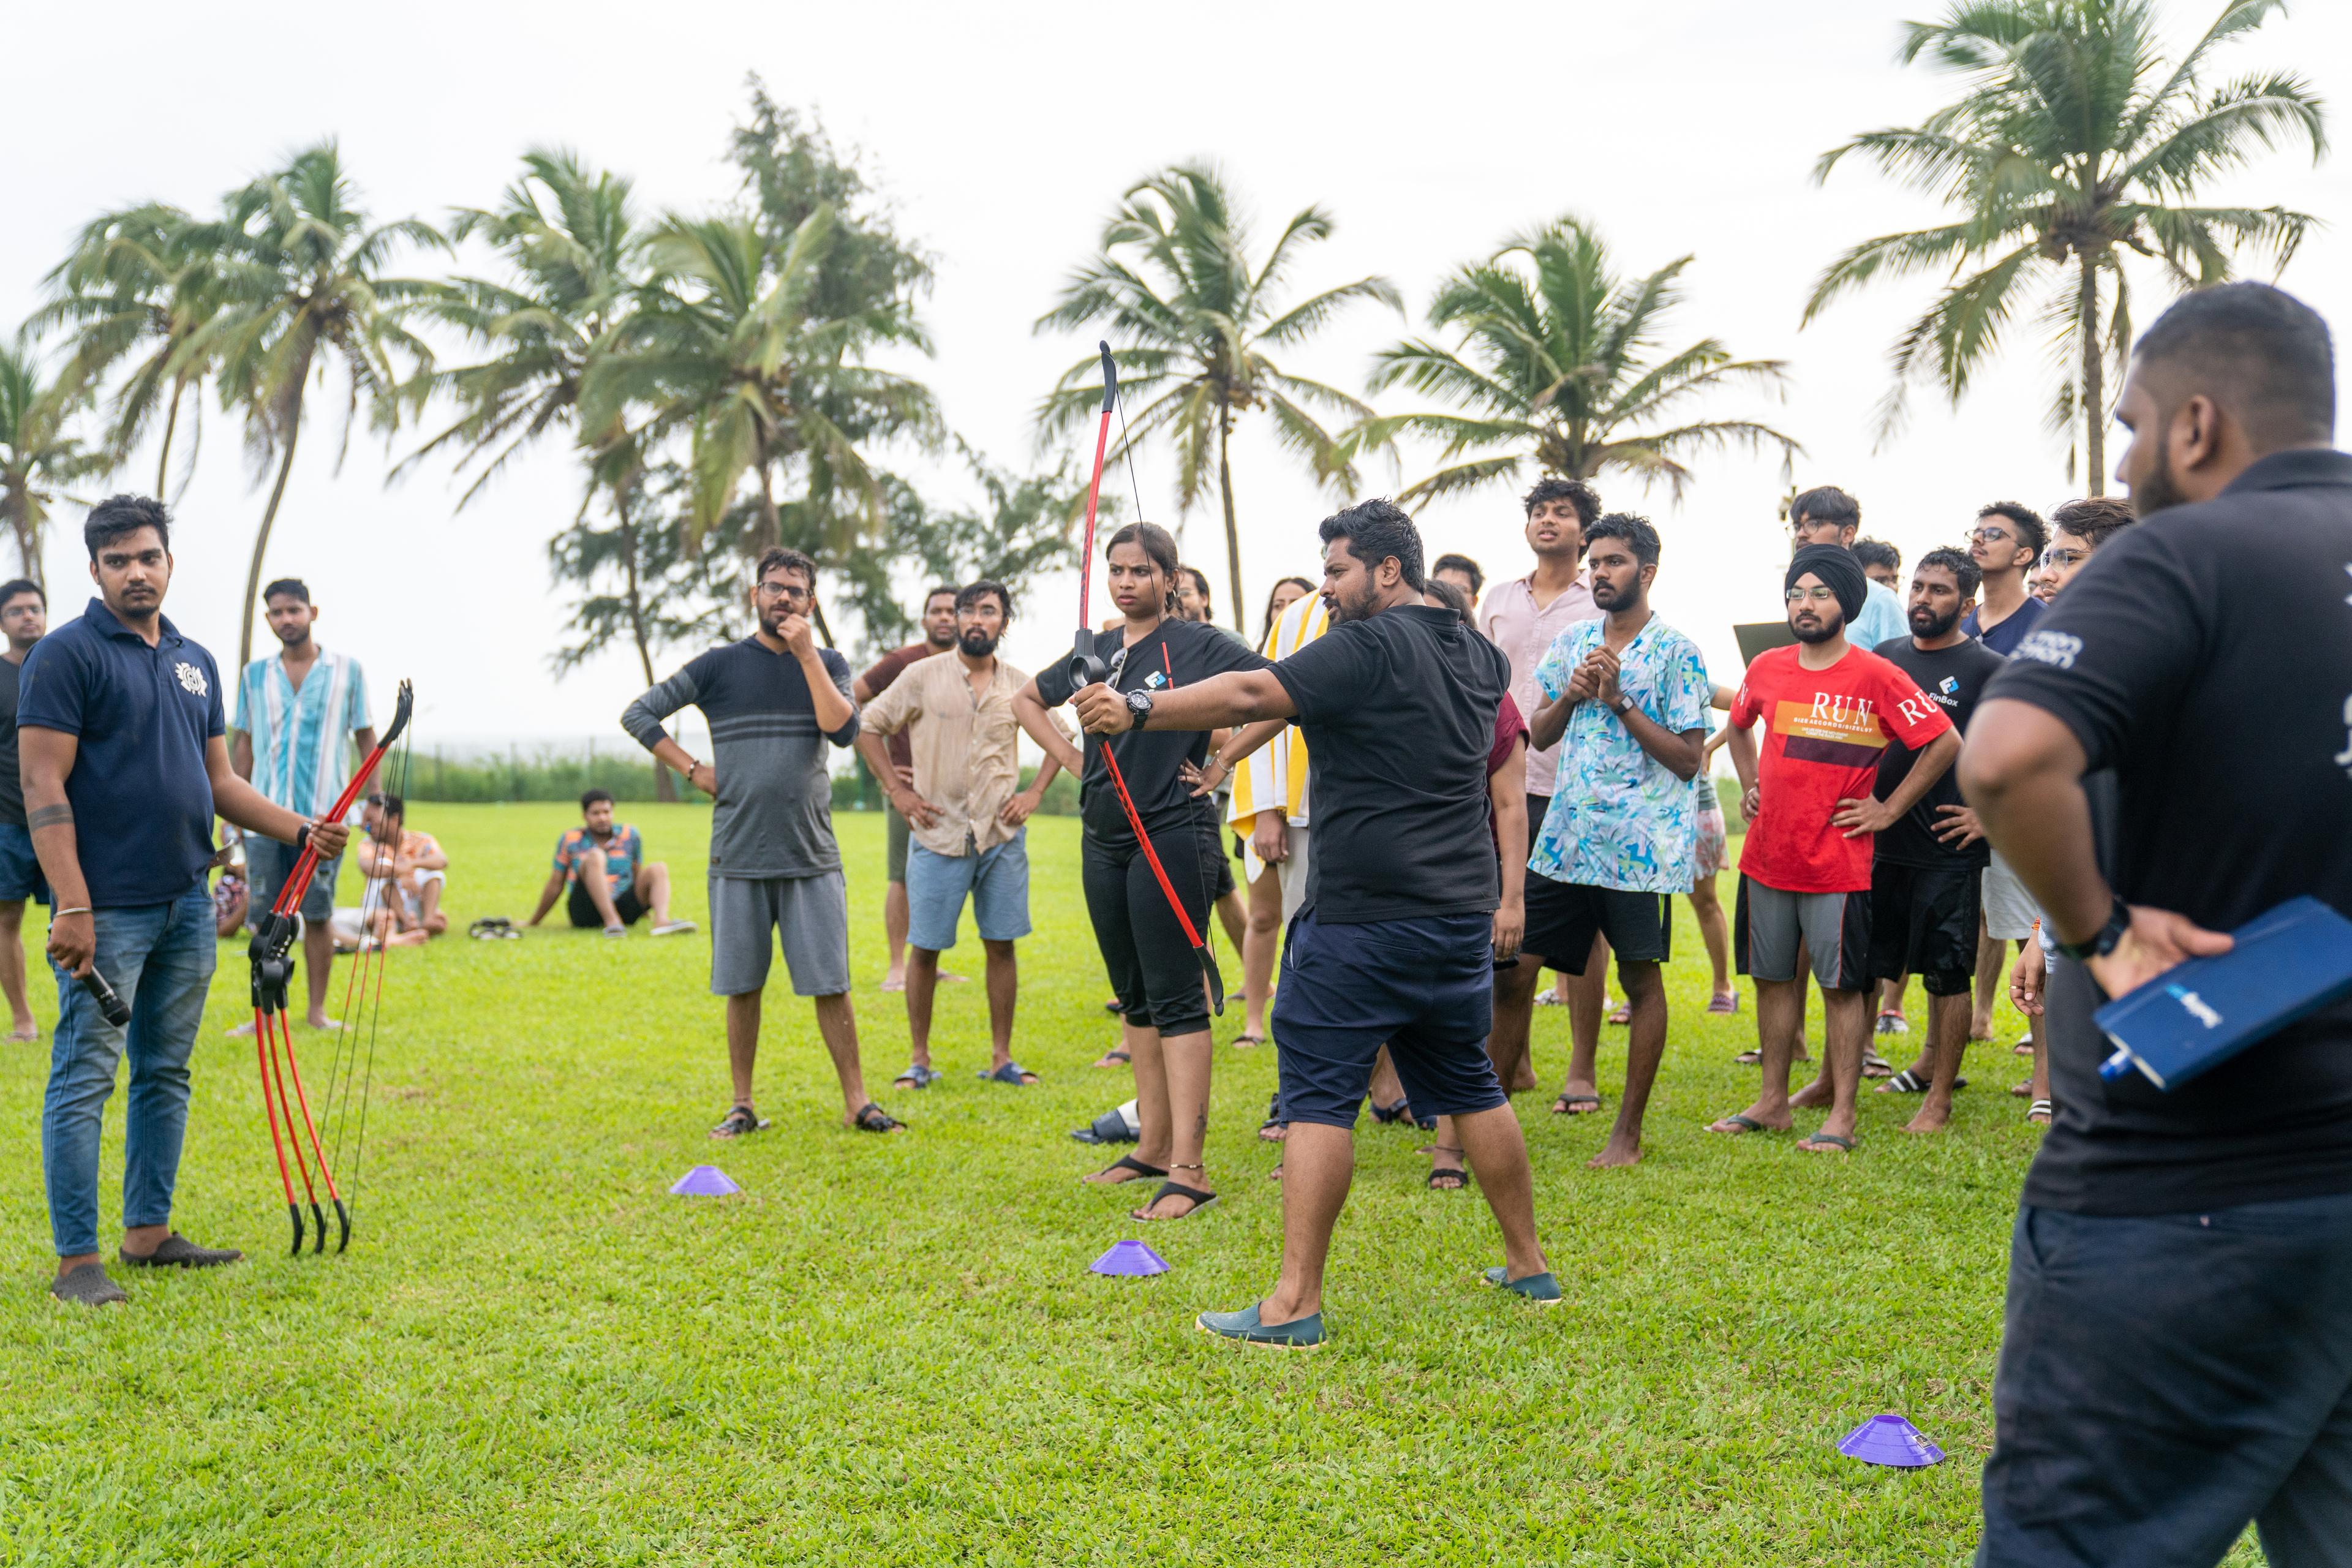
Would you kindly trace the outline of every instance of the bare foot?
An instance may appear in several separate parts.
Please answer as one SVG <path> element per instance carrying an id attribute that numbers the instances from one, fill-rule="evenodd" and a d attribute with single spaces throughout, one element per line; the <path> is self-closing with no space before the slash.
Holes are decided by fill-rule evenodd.
<path id="1" fill-rule="evenodd" d="M 1590 1168 L 1612 1168 L 1630 1166 L 1639 1163 L 1642 1157 L 1642 1152 L 1637 1140 L 1626 1140 L 1612 1136 L 1601 1152 L 1590 1159 L 1587 1163 Z"/>
<path id="2" fill-rule="evenodd" d="M 1949 1120 L 1950 1107 L 1948 1103 L 1938 1105 L 1931 1102 L 1923 1104 L 1912 1120 L 1902 1127 L 1901 1131 L 1909 1133 L 1931 1133 L 1945 1131 Z"/>
<path id="3" fill-rule="evenodd" d="M 1823 1107 L 1833 1103 L 1833 1092 L 1832 1087 L 1824 1079 L 1817 1079 L 1790 1098 L 1790 1106 L 1811 1109 Z"/>
<path id="4" fill-rule="evenodd" d="M 892 969 L 887 974 L 880 989 L 885 993 L 898 993 L 903 992 L 905 985 L 904 969 Z"/>
<path id="5" fill-rule="evenodd" d="M 6 1038 L 9 1043 L 37 1043 L 40 1037 L 37 1024 L 28 1020 L 16 1025 Z"/>
<path id="6" fill-rule="evenodd" d="M 1970 1043 L 1990 1041 L 1992 1037 L 1992 1028 L 1990 1014 L 1980 1016 L 1971 1016 L 1968 1038 Z"/>

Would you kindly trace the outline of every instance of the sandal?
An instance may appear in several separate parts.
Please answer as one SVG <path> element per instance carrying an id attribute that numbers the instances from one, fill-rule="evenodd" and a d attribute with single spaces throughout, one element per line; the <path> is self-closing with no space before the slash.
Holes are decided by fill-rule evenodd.
<path id="1" fill-rule="evenodd" d="M 1737 1065 L 1750 1066 L 1759 1066 L 1762 1060 L 1760 1049 L 1751 1048 L 1739 1053 L 1734 1059 Z"/>
<path id="2" fill-rule="evenodd" d="M 2032 1099 L 2032 1079 L 2029 1077 L 2013 1086 L 2010 1092 L 2012 1097 Z"/>
<path id="3" fill-rule="evenodd" d="M 1120 1181 L 1098 1184 L 1124 1184 L 1125 1181 L 1151 1178 L 1165 1178 L 1169 1173 L 1163 1168 L 1155 1167 L 1129 1155 L 1124 1156 L 1095 1173 L 1107 1176 L 1114 1172 L 1125 1170 L 1135 1173 Z"/>
<path id="4" fill-rule="evenodd" d="M 1775 1131 L 1766 1124 L 1743 1113 L 1730 1113 L 1707 1125 L 1706 1131 L 1735 1136 Z"/>
<path id="5" fill-rule="evenodd" d="M 1876 1091 L 1882 1093 L 1925 1094 L 1931 1087 L 1931 1080 L 1919 1075 L 1912 1069 L 1906 1068 L 1886 1079 Z M 1964 1077 L 1955 1078 L 1953 1085 L 1955 1091 L 1967 1087 L 1969 1080 Z"/>
<path id="6" fill-rule="evenodd" d="M 1245 1031 L 1234 1038 L 1229 1044 L 1234 1048 L 1249 1048 L 1262 1047 L 1267 1043 L 1265 1035 L 1255 1032 Z"/>
<path id="7" fill-rule="evenodd" d="M 1409 1100 L 1401 1099 L 1391 1104 L 1384 1107 L 1374 1101 L 1369 1105 L 1375 1121 L 1386 1126 L 1407 1119 L 1411 1113 Z"/>
<path id="8" fill-rule="evenodd" d="M 1551 1109 L 1553 1114 L 1577 1115 L 1589 1114 L 1599 1111 L 1603 1106 L 1602 1097 L 1596 1093 L 1563 1093 L 1559 1096 Z"/>
<path id="9" fill-rule="evenodd" d="M 1131 1054 L 1122 1047 L 1113 1047 L 1092 1064 L 1095 1068 L 1102 1068 L 1131 1064 Z"/>
<path id="10" fill-rule="evenodd" d="M 1003 1067 L 982 1070 L 977 1076 L 984 1081 L 992 1081 L 1017 1088 L 1034 1085 L 1038 1081 L 1038 1075 L 1008 1060 Z"/>
<path id="11" fill-rule="evenodd" d="M 1862 1077 L 1881 1079 L 1892 1077 L 1898 1070 L 1888 1061 L 1866 1047 L 1862 1066 Z"/>
<path id="12" fill-rule="evenodd" d="M 943 1074 L 928 1065 L 911 1064 L 893 1079 L 893 1088 L 903 1086 L 915 1089 L 926 1089 L 943 1078 Z"/>
<path id="13" fill-rule="evenodd" d="M 1217 1194 L 1197 1190 L 1170 1180 L 1163 1182 L 1145 1205 L 1130 1213 L 1130 1218 L 1149 1224 L 1158 1218 L 1179 1220 L 1197 1214 L 1216 1201 Z M 1180 1215 L 1154 1216 L 1145 1212 L 1165 1197 L 1172 1195 L 1186 1198 L 1192 1205 Z"/>
<path id="14" fill-rule="evenodd" d="M 869 1101 L 856 1113 L 852 1124 L 855 1130 L 873 1133 L 888 1133 L 903 1129 L 906 1124 L 891 1116 L 877 1103 Z"/>
<path id="15" fill-rule="evenodd" d="M 1434 1165 L 1426 1177 L 1426 1186 L 1432 1190 L 1451 1191 L 1465 1189 L 1468 1183 L 1468 1173 L 1464 1166 L 1459 1164 L 1453 1166 Z M 1452 1155 L 1459 1159 L 1464 1155 L 1464 1149 L 1440 1146 L 1433 1146 L 1431 1152 Z"/>
<path id="16" fill-rule="evenodd" d="M 1622 1026 L 1630 1026 L 1632 1015 L 1630 1002 L 1621 1004 L 1607 1016 L 1607 1021 L 1610 1025 Z"/>
<path id="17" fill-rule="evenodd" d="M 1855 1142 L 1853 1138 L 1819 1132 L 1815 1132 L 1798 1142 L 1794 1147 L 1810 1153 L 1833 1150 L 1842 1153 L 1850 1153 L 1855 1148 Z"/>
<path id="18" fill-rule="evenodd" d="M 709 1136 L 715 1140 L 730 1140 L 750 1133 L 768 1129 L 772 1122 L 759 1116 L 750 1105 L 739 1104 L 731 1107 L 719 1122 L 709 1130 Z"/>
<path id="19" fill-rule="evenodd" d="M 2030 1124 L 2047 1125 L 2051 1122 L 2054 1110 L 2052 1100 L 2032 1100 L 2026 1113 L 2025 1119 Z"/>

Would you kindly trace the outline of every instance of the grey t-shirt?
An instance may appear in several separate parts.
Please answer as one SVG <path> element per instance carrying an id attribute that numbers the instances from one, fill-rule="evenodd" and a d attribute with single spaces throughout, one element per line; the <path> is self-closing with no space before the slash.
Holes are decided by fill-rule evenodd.
<path id="1" fill-rule="evenodd" d="M 667 736 L 660 721 L 688 705 L 699 706 L 709 725 L 718 789 L 710 841 L 709 874 L 735 878 L 795 878 L 837 871 L 841 862 L 830 819 L 831 787 L 824 746 L 850 746 L 860 728 L 854 705 L 850 720 L 837 731 L 820 731 L 807 679 L 794 656 L 772 652 L 755 637 L 704 653 L 631 703 L 622 717 L 623 727 L 648 750 Z M 829 647 L 819 651 L 824 669 L 845 699 L 849 698 L 852 675 L 843 656 Z"/>

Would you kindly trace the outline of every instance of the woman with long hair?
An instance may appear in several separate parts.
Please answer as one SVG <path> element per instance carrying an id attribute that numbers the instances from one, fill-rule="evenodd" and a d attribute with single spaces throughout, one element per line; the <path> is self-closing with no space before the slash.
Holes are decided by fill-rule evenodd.
<path id="1" fill-rule="evenodd" d="M 1261 649 L 1271 636 L 1275 623 L 1290 605 L 1316 592 L 1315 584 L 1306 578 L 1299 576 L 1286 576 L 1276 580 L 1270 591 L 1262 623 L 1260 642 Z"/>
<path id="2" fill-rule="evenodd" d="M 1215 826 L 1205 820 L 1181 773 L 1205 759 L 1209 737 L 1202 732 L 1150 731 L 1087 738 L 1083 759 L 1054 725 L 1047 710 L 1068 701 L 1076 689 L 1066 661 L 1038 675 L 1013 700 L 1026 732 L 1081 781 L 1083 886 L 1099 949 L 1122 1008 L 1120 1026 L 1135 1075 L 1140 1131 L 1137 1150 L 1086 1179 L 1105 1185 L 1156 1177 L 1162 1184 L 1132 1216 L 1145 1221 L 1184 1217 L 1214 1200 L 1203 1157 L 1213 1056 L 1208 995 L 1190 942 L 1129 820 L 1106 758 L 1115 758 L 1129 797 L 1193 931 L 1206 931 L 1221 847 Z M 1230 670 L 1262 668 L 1268 662 L 1226 632 L 1174 617 L 1175 544 L 1164 528 L 1139 521 L 1113 532 L 1105 550 L 1106 584 L 1121 618 L 1117 627 L 1094 634 L 1094 652 L 1117 692 L 1163 691 Z"/>

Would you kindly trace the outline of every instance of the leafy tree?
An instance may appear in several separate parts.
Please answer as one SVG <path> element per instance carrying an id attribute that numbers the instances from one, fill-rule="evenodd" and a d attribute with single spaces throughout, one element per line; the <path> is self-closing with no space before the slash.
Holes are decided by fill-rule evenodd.
<path id="1" fill-rule="evenodd" d="M 1933 273 L 1948 279 L 1936 300 L 1897 341 L 1891 354 L 1896 383 L 1881 407 L 1882 438 L 1901 427 L 1908 382 L 1933 377 L 1956 405 L 2018 315 L 2030 312 L 2063 369 L 2049 416 L 2053 431 L 2080 431 L 2092 493 L 2104 486 L 2108 369 L 2122 369 L 2133 331 L 2126 253 L 2158 259 L 2179 288 L 2226 280 L 2236 248 L 2269 250 L 2284 267 L 2315 220 L 2280 207 L 2193 205 L 2200 186 L 2284 142 L 2308 141 L 2315 159 L 2326 148 L 2321 101 L 2300 76 L 2278 71 L 2242 77 L 2208 90 L 2203 80 L 2216 51 L 2284 9 L 2282 0 L 2233 0 L 2175 65 L 2164 62 L 2151 0 L 1960 0 L 1938 22 L 1908 24 L 1899 58 L 1906 65 L 1923 58 L 1968 79 L 1968 94 L 1915 127 L 1874 131 L 1823 155 L 1815 173 L 1823 181 L 1847 153 L 1860 153 L 1890 176 L 1944 201 L 1954 220 L 1937 227 L 1881 236 L 1853 247 L 1822 272 L 1806 309 L 1807 321 L 1839 297 L 1875 280 Z"/>
<path id="2" fill-rule="evenodd" d="M 1372 411 L 1350 394 L 1280 370 L 1269 354 L 1303 345 L 1349 305 L 1367 299 L 1402 310 L 1401 296 L 1388 279 L 1371 275 L 1285 307 L 1284 286 L 1303 247 L 1328 237 L 1333 223 L 1323 208 L 1309 206 L 1294 215 L 1261 261 L 1252 259 L 1248 231 L 1219 172 L 1206 164 L 1186 164 L 1157 174 L 1131 187 L 1103 231 L 1098 254 L 1071 273 L 1057 305 L 1034 323 L 1039 332 L 1092 327 L 1112 342 L 1123 389 L 1142 404 L 1118 438 L 1120 457 L 1148 439 L 1166 438 L 1175 447 L 1179 508 L 1189 511 L 1200 500 L 1213 468 L 1222 505 L 1235 626 L 1244 616 L 1239 532 L 1228 452 L 1234 421 L 1246 413 L 1264 412 L 1282 446 L 1306 461 L 1317 479 L 1341 495 L 1353 495 L 1360 485 L 1347 448 L 1309 410 L 1316 406 L 1360 421 Z M 1055 440 L 1089 425 L 1100 406 L 1099 360 L 1090 356 L 1065 372 L 1035 416 L 1042 437 Z"/>
<path id="3" fill-rule="evenodd" d="M 298 153 L 288 165 L 231 194 L 219 221 L 188 226 L 184 240 L 216 279 L 206 290 L 216 309 L 192 337 L 188 352 L 214 365 L 224 405 L 245 412 L 248 448 L 259 463 L 277 458 L 277 472 L 255 540 L 240 622 L 240 666 L 251 657 L 253 620 L 269 538 L 295 456 L 310 384 L 339 361 L 349 382 L 339 464 L 362 402 L 373 425 L 388 433 L 397 425 L 404 398 L 425 384 L 431 353 L 403 321 L 409 308 L 435 293 L 434 284 L 390 275 L 386 269 L 402 245 L 446 248 L 441 234 L 415 218 L 372 224 L 331 140 Z"/>
<path id="4" fill-rule="evenodd" d="M 1428 310 L 1432 330 L 1455 334 L 1457 346 L 1415 338 L 1381 351 L 1370 381 L 1375 393 L 1401 384 L 1463 410 L 1370 417 L 1350 437 L 1362 450 L 1384 447 L 1407 432 L 1442 442 L 1441 468 L 1401 491 L 1400 500 L 1421 500 L 1519 481 L 1525 471 L 1587 479 L 1611 470 L 1666 483 L 1677 500 L 1692 475 L 1686 460 L 1702 450 L 1778 446 L 1785 458 L 1802 449 L 1793 438 L 1762 423 L 1733 419 L 1676 420 L 1686 404 L 1739 383 L 1778 388 L 1785 380 L 1784 362 L 1738 360 L 1712 337 L 1662 353 L 1668 315 L 1684 300 L 1679 276 L 1694 258 L 1686 255 L 1643 278 L 1622 280 L 1594 225 L 1572 216 L 1509 240 L 1486 261 L 1461 268 L 1440 284 Z"/>
<path id="5" fill-rule="evenodd" d="M 660 463 L 642 472 L 638 481 L 614 493 L 619 510 L 606 521 L 592 521 L 585 508 L 572 527 L 549 542 L 553 576 L 581 593 L 567 627 L 575 638 L 551 657 L 551 667 L 560 676 L 625 638 L 634 647 L 648 685 L 655 683 L 653 651 L 689 640 L 725 640 L 734 633 L 736 613 L 742 608 L 740 568 L 731 553 L 688 551 L 686 524 L 690 477 L 677 464 Z"/>
<path id="6" fill-rule="evenodd" d="M 69 374 L 46 381 L 28 342 L 20 338 L 16 344 L 0 342 L 0 519 L 5 519 L 19 554 L 21 574 L 37 583 L 45 582 L 42 562 L 46 522 L 58 486 L 103 471 L 110 466 L 104 455 L 87 449 L 66 427 L 81 397 Z"/>

